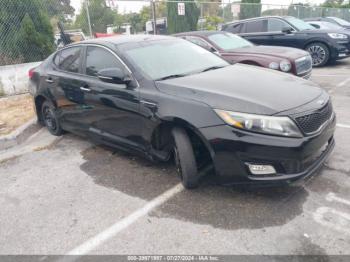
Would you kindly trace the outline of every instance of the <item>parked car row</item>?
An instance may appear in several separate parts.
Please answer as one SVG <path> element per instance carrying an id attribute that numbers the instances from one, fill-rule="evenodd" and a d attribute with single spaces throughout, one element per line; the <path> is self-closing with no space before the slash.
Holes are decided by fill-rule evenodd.
<path id="1" fill-rule="evenodd" d="M 210 51 L 218 54 L 228 62 L 232 64 L 237 63 L 249 64 L 268 68 L 296 75 L 307 79 L 311 76 L 312 68 L 312 59 L 308 52 L 299 49 L 284 47 L 256 45 L 241 37 L 228 32 L 214 31 L 195 31 L 191 32 L 176 34 L 175 36 L 180 37 L 198 45 Z"/>
<path id="2" fill-rule="evenodd" d="M 322 66 L 340 59 L 343 59 L 350 56 L 350 31 L 338 28 L 338 29 L 331 28 L 317 29 L 308 22 L 292 17 L 266 16 L 237 21 L 223 25 L 222 30 L 236 34 L 237 34 L 254 43 L 260 45 L 267 45 L 291 47 L 302 49 L 308 51 L 312 57 L 313 67 Z"/>
<path id="3" fill-rule="evenodd" d="M 173 159 L 183 185 L 187 188 L 197 187 L 203 174 L 212 169 L 218 181 L 227 184 L 235 183 L 274 184 L 288 184 L 312 175 L 321 166 L 333 149 L 336 118 L 329 95 L 313 82 L 288 74 L 251 65 L 231 64 L 245 57 L 258 61 L 276 69 L 297 74 L 298 61 L 309 56 L 304 51 L 276 48 L 274 53 L 267 47 L 256 47 L 246 40 L 225 32 L 184 34 L 177 37 L 143 35 L 110 37 L 84 41 L 66 46 L 52 54 L 39 66 L 30 72 L 30 79 L 38 120 L 54 135 L 62 135 L 64 131 L 76 133 L 112 147 L 136 153 L 154 161 L 168 161 Z M 209 51 L 182 38 L 196 37 L 214 48 Z M 248 27 L 245 23 L 262 21 L 258 19 L 238 22 L 241 29 Z M 242 55 L 236 54 L 239 49 L 243 50 Z"/>

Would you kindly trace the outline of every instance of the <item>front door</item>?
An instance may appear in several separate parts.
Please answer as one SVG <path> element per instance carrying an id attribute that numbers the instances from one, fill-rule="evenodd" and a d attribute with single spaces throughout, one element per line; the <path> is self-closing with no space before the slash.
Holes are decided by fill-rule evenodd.
<path id="1" fill-rule="evenodd" d="M 91 134 L 103 139 L 106 142 L 118 144 L 136 149 L 142 149 L 140 145 L 141 138 L 141 124 L 139 112 L 139 87 L 134 79 L 128 84 L 119 84 L 106 82 L 97 77 L 97 73 L 103 69 L 117 68 L 129 74 L 132 79 L 131 74 L 119 59 L 114 52 L 104 47 L 92 45 L 86 47 L 85 52 L 83 66 L 83 72 L 85 76 L 84 82 L 80 89 L 84 92 L 84 102 L 86 109 L 82 118 L 90 124 L 88 129 Z"/>

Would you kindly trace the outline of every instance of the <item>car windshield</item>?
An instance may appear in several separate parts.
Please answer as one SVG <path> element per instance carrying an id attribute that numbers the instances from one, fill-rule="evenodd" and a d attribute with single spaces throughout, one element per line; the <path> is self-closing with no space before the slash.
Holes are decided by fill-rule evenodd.
<path id="1" fill-rule="evenodd" d="M 191 74 L 223 67 L 228 66 L 228 63 L 216 55 L 190 42 L 180 39 L 168 39 L 170 40 L 147 41 L 118 45 L 118 48 L 122 50 L 125 56 L 132 65 L 140 70 L 144 74 L 154 80 L 159 80 L 174 77 L 179 77 Z"/>
<path id="2" fill-rule="evenodd" d="M 335 17 L 329 17 L 338 23 L 339 24 L 343 26 L 350 26 L 350 23 L 347 21 L 346 20 Z"/>
<path id="3" fill-rule="evenodd" d="M 307 30 L 314 30 L 315 28 L 309 24 L 301 20 L 294 17 L 286 17 L 285 19 L 297 29 L 300 31 Z"/>
<path id="4" fill-rule="evenodd" d="M 216 33 L 218 34 L 213 34 L 207 37 L 212 41 L 212 42 L 220 48 L 224 50 L 229 50 L 253 46 L 253 44 L 246 40 L 238 36 L 231 33 Z"/>

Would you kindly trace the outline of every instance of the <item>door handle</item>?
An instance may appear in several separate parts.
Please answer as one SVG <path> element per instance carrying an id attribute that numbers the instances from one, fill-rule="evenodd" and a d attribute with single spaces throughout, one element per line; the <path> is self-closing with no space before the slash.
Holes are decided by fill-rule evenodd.
<path id="1" fill-rule="evenodd" d="M 87 92 L 90 92 L 92 90 L 90 88 L 84 87 L 80 87 L 80 90 Z"/>
<path id="2" fill-rule="evenodd" d="M 53 82 L 52 78 L 47 78 L 44 80 L 48 83 L 53 83 L 54 81 Z"/>
<path id="3" fill-rule="evenodd" d="M 153 109 L 157 108 L 157 104 L 155 103 L 150 102 L 145 100 L 141 100 L 140 103 L 144 105 L 146 107 Z"/>

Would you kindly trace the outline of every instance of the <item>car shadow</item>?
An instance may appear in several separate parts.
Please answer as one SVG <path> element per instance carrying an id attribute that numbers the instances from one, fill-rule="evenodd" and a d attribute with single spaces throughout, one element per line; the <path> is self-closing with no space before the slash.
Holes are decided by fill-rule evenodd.
<path id="1" fill-rule="evenodd" d="M 216 228 L 232 229 L 247 228 L 260 228 L 281 225 L 286 223 L 302 213 L 303 209 L 303 203 L 307 200 L 308 192 L 302 187 L 284 187 L 256 188 L 228 187 L 216 185 L 212 174 L 209 174 L 198 189 L 192 190 L 185 190 L 179 193 L 149 215 L 161 218 L 173 218 L 198 224 L 210 225 Z M 91 177 L 96 184 L 123 192 L 128 195 L 146 200 L 150 200 L 179 183 L 179 179 L 172 163 L 153 163 L 141 158 L 118 151 L 112 151 L 106 147 L 95 146 L 87 149 L 81 153 L 85 161 L 81 166 L 81 170 Z"/>

